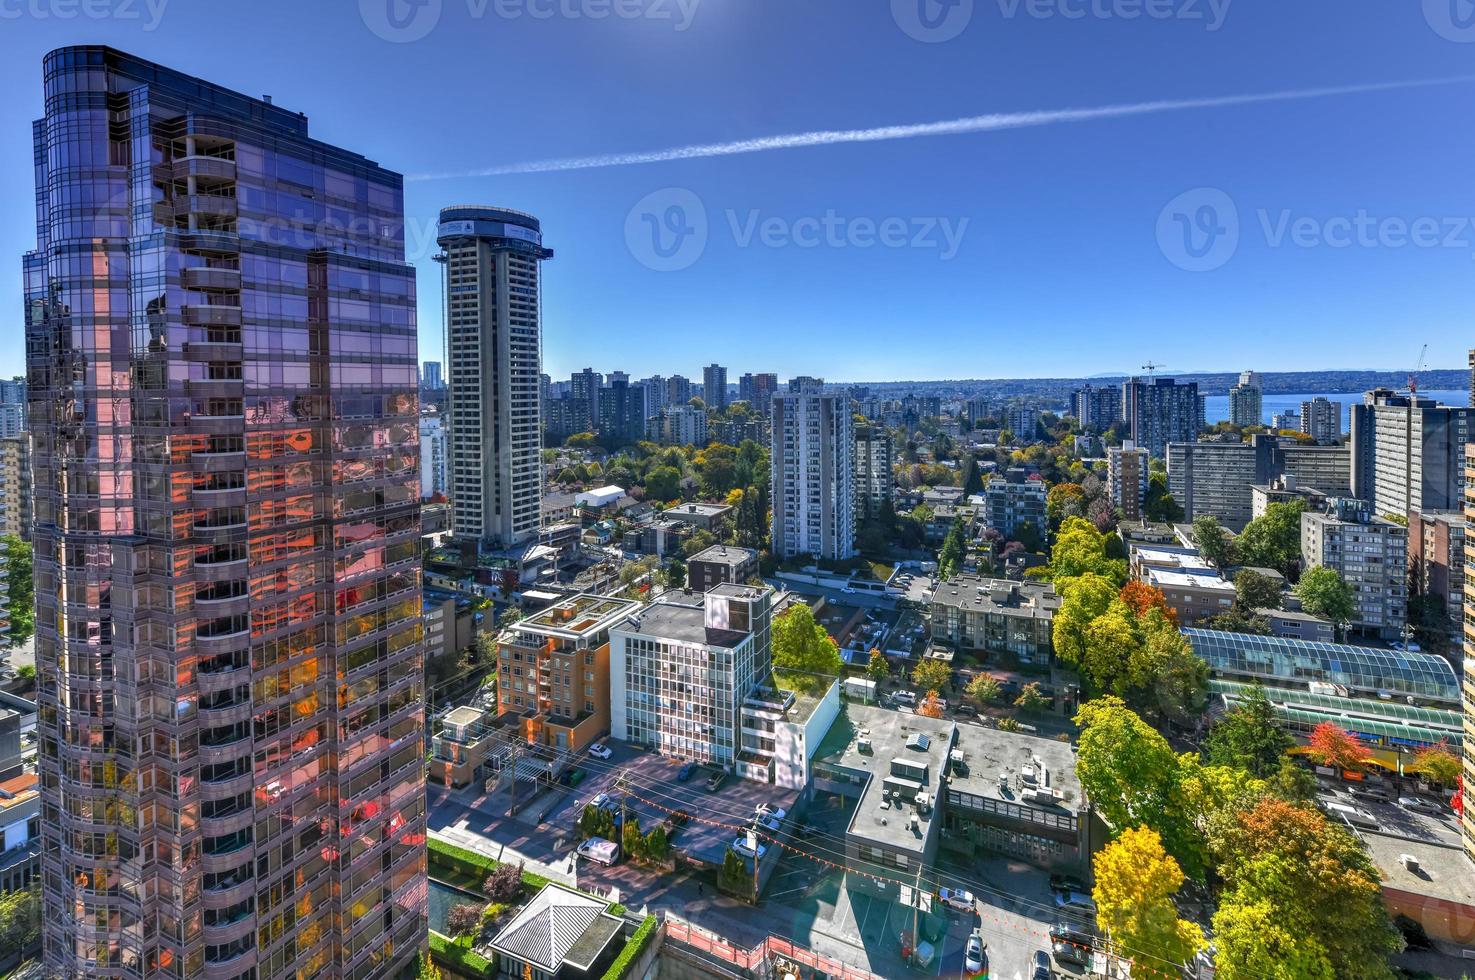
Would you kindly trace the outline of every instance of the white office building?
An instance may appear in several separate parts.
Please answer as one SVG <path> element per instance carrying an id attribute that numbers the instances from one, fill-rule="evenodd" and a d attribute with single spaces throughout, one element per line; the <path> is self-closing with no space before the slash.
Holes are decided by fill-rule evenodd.
<path id="1" fill-rule="evenodd" d="M 438 495 L 449 495 L 448 456 L 448 442 L 446 429 L 441 418 L 435 414 L 422 415 L 419 423 L 420 449 L 420 496 L 423 501 Z"/>

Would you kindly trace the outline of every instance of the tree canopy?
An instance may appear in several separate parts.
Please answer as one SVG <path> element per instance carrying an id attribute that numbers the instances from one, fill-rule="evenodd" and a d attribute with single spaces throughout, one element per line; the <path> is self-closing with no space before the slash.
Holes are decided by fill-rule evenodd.
<path id="1" fill-rule="evenodd" d="M 779 667 L 805 673 L 835 676 L 840 673 L 843 663 L 837 644 L 815 620 L 809 607 L 801 602 L 793 605 L 773 621 L 772 630 L 773 663 Z"/>
<path id="2" fill-rule="evenodd" d="M 1214 764 L 1241 768 L 1260 778 L 1270 778 L 1280 768 L 1284 754 L 1294 743 L 1278 720 L 1272 705 L 1262 688 L 1257 685 L 1250 690 L 1243 701 L 1230 708 L 1209 732 L 1204 744 L 1208 760 Z"/>
<path id="3" fill-rule="evenodd" d="M 1156 831 L 1145 828 L 1129 828 L 1096 855 L 1093 864 L 1098 925 L 1132 962 L 1132 977 L 1179 980 L 1184 965 L 1207 945 L 1200 927 L 1179 917 L 1173 898 L 1186 879 L 1177 862 L 1166 852 Z"/>
<path id="4" fill-rule="evenodd" d="M 1300 538 L 1300 519 L 1306 505 L 1301 499 L 1289 501 L 1269 503 L 1264 514 L 1250 521 L 1234 541 L 1235 558 L 1241 564 L 1274 569 L 1289 577 L 1295 573 L 1301 557 Z"/>
<path id="5" fill-rule="evenodd" d="M 1351 622 L 1356 612 L 1355 600 L 1351 589 L 1334 569 L 1324 566 L 1318 566 L 1308 570 L 1294 588 L 1295 593 L 1300 600 L 1304 610 L 1310 614 L 1323 617 L 1337 624 Z"/>

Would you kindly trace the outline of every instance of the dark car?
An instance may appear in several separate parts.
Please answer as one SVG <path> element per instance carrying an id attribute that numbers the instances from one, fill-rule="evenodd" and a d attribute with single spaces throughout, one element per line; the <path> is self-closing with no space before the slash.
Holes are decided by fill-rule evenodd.
<path id="1" fill-rule="evenodd" d="M 1077 877 L 1063 874 L 1051 874 L 1049 881 L 1051 890 L 1055 892 L 1068 892 L 1089 893 L 1090 889 Z"/>
<path id="2" fill-rule="evenodd" d="M 1033 957 L 1033 965 L 1032 980 L 1051 980 L 1052 974 L 1049 954 L 1042 950 L 1037 950 Z"/>
<path id="3" fill-rule="evenodd" d="M 1084 966 L 1088 964 L 1094 940 L 1090 934 L 1075 926 L 1065 923 L 1052 926 L 1049 933 L 1053 954 L 1057 961 Z"/>
<path id="4" fill-rule="evenodd" d="M 963 703 L 956 706 L 954 714 L 958 716 L 969 716 L 976 717 L 978 714 L 978 709 L 972 704 Z"/>
<path id="5" fill-rule="evenodd" d="M 696 762 L 687 762 L 680 767 L 677 776 L 678 782 L 685 782 L 689 780 L 697 768 Z"/>

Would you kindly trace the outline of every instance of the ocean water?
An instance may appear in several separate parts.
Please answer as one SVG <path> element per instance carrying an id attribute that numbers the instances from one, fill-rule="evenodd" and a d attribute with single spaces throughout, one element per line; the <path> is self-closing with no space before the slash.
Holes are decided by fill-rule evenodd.
<path id="1" fill-rule="evenodd" d="M 1262 399 L 1262 421 L 1268 425 L 1273 414 L 1288 411 L 1299 412 L 1301 402 L 1320 397 L 1342 403 L 1342 430 L 1347 431 L 1351 405 L 1362 403 L 1364 392 L 1348 393 L 1265 393 Z M 1228 395 L 1211 395 L 1205 399 L 1205 415 L 1207 424 L 1225 421 L 1229 418 Z M 1432 398 L 1443 404 L 1455 407 L 1469 407 L 1469 391 L 1456 390 L 1420 391 L 1420 396 Z"/>

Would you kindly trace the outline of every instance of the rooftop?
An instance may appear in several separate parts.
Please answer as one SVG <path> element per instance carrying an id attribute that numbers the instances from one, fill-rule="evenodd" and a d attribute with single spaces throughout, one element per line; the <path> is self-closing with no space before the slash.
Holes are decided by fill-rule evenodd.
<path id="1" fill-rule="evenodd" d="M 736 566 L 757 559 L 757 552 L 751 549 L 733 546 L 714 545 L 688 558 L 688 563 L 700 561 L 704 562 Z"/>
<path id="2" fill-rule="evenodd" d="M 1459 848 L 1375 833 L 1358 833 L 1366 844 L 1369 855 L 1382 875 L 1384 888 L 1454 903 L 1468 908 L 1475 907 L 1475 873 Z M 1409 870 L 1402 859 L 1405 854 L 1417 861 L 1417 871 Z"/>
<path id="3" fill-rule="evenodd" d="M 710 628 L 706 622 L 706 609 L 701 595 L 688 595 L 682 592 L 665 593 L 619 629 L 623 633 L 653 637 L 679 643 L 732 648 L 743 642 L 750 634 L 743 631 Z"/>
<path id="4" fill-rule="evenodd" d="M 1224 592 L 1233 596 L 1237 592 L 1231 583 L 1214 574 L 1204 572 L 1155 567 L 1147 567 L 1143 572 L 1146 582 L 1156 587 L 1193 588 Z"/>
<path id="5" fill-rule="evenodd" d="M 443 720 L 445 724 L 462 727 L 474 724 L 480 721 L 483 716 L 484 712 L 470 706 L 460 706 L 453 709 L 444 716 Z"/>
<path id="6" fill-rule="evenodd" d="M 858 806 L 846 831 L 850 835 L 879 843 L 889 848 L 922 854 L 939 811 L 935 804 L 924 813 L 906 804 L 894 805 L 883 799 L 884 781 L 892 776 L 893 759 L 926 767 L 926 778 L 921 787 L 934 797 L 939 792 L 956 725 L 952 721 L 846 703 L 818 750 L 815 762 L 869 774 Z M 868 741 L 871 750 L 862 753 L 857 746 L 862 738 Z M 917 815 L 918 829 L 909 827 L 909 816 Z"/>
<path id="7" fill-rule="evenodd" d="M 730 506 L 723 504 L 693 503 L 684 503 L 675 507 L 669 508 L 661 512 L 663 517 L 679 521 L 682 517 L 696 516 L 710 518 L 724 514 L 732 510 Z"/>
<path id="8" fill-rule="evenodd" d="M 949 788 L 987 798 L 1022 803 L 1015 778 L 1031 768 L 1037 785 L 1062 793 L 1061 806 L 1074 813 L 1084 807 L 1083 792 L 1076 771 L 1076 754 L 1071 744 L 1053 739 L 972 725 L 959 725 L 957 747 L 963 753 L 964 769 L 954 769 Z M 1010 788 L 1001 789 L 1000 776 L 1008 775 Z"/>
<path id="9" fill-rule="evenodd" d="M 581 638 L 607 629 L 630 616 L 641 608 L 641 602 L 589 594 L 579 594 L 562 600 L 521 620 L 513 626 L 513 631 L 529 631 L 541 634 Z"/>
<path id="10" fill-rule="evenodd" d="M 1060 606 L 1060 600 L 1052 584 L 994 579 L 973 575 L 960 575 L 938 585 L 932 595 L 932 604 L 955 607 L 972 612 L 995 612 L 1010 616 L 1049 619 Z"/>
<path id="11" fill-rule="evenodd" d="M 565 962 L 580 970 L 587 971 L 622 928 L 620 920 L 607 913 L 607 902 L 550 882 L 496 935 L 491 944 L 495 950 L 521 962 L 532 964 L 548 973 L 557 973 Z"/>

